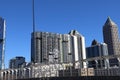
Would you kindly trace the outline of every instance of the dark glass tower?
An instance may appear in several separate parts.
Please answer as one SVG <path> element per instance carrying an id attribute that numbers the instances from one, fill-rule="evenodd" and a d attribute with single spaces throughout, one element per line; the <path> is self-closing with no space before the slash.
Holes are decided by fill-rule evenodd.
<path id="1" fill-rule="evenodd" d="M 103 43 L 99 43 L 95 40 L 93 40 L 91 46 L 86 48 L 86 58 L 90 58 L 97 57 L 107 56 L 108 54 L 108 49 L 107 44 Z M 97 60 L 97 59 L 92 61 L 88 61 L 88 65 L 89 63 L 88 67 L 100 68 L 104 68 L 102 67 L 107 68 L 109 67 L 109 62 L 107 58 L 102 59 L 104 60 L 100 59 L 102 60 Z"/>
<path id="2" fill-rule="evenodd" d="M 110 19 L 110 18 L 109 16 L 103 27 L 103 33 L 104 41 L 108 46 L 108 54 L 111 55 L 116 55 L 120 54 L 120 44 L 119 39 L 118 28 L 116 24 Z M 112 63 L 116 63 L 116 60 L 112 60 L 114 61 L 109 61 Z"/>
<path id="3" fill-rule="evenodd" d="M 10 58 L 9 67 L 11 69 L 12 69 L 24 67 L 25 61 L 25 57 L 19 56 L 16 57 L 11 59 Z"/>

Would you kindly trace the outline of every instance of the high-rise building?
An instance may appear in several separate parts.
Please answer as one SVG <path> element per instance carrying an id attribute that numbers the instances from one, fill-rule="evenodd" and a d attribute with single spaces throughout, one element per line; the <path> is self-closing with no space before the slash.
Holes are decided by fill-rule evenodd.
<path id="1" fill-rule="evenodd" d="M 100 57 L 102 58 L 102 56 L 107 56 L 108 54 L 108 49 L 107 44 L 103 43 L 99 43 L 95 40 L 93 40 L 91 46 L 86 48 L 86 54 L 87 56 L 85 57 L 89 58 Z M 109 60 L 106 58 L 107 59 L 103 58 L 105 59 L 91 61 L 88 61 L 88 67 L 101 68 L 105 67 L 106 68 L 110 67 L 109 66 Z"/>
<path id="2" fill-rule="evenodd" d="M 4 66 L 4 61 L 5 47 L 5 31 L 6 27 L 5 20 L 4 19 L 0 17 L 0 69 L 4 69 L 5 65 Z"/>
<path id="3" fill-rule="evenodd" d="M 70 40 L 71 46 L 70 44 L 71 48 L 70 51 L 71 49 L 71 53 L 73 53 L 72 58 L 73 56 L 73 60 L 74 62 L 78 61 L 81 63 L 79 64 L 83 64 L 79 66 L 82 67 L 86 68 L 87 66 L 86 67 L 86 62 L 81 62 L 82 59 L 86 59 L 86 55 L 85 44 L 85 39 L 79 32 L 75 30 L 71 30 L 69 33 L 69 35 L 72 37 L 70 38 L 71 42 Z"/>
<path id="4" fill-rule="evenodd" d="M 9 66 L 10 69 L 21 68 L 23 65 L 24 67 L 25 62 L 25 58 L 23 57 L 19 57 L 21 56 L 10 59 Z"/>
<path id="5" fill-rule="evenodd" d="M 61 39 L 62 36 L 61 35 L 56 33 L 55 35 L 55 33 L 41 32 L 34 32 L 32 33 L 31 46 L 31 61 L 34 63 L 47 63 L 49 60 L 49 62 L 53 62 L 49 57 L 55 58 L 53 59 L 59 61 L 57 60 L 58 54 L 60 54 L 61 46 L 57 46 L 62 44 L 60 43 Z M 59 59 L 60 61 L 60 58 Z"/>
<path id="6" fill-rule="evenodd" d="M 114 23 L 110 18 L 109 16 L 103 27 L 103 33 L 104 41 L 108 46 L 108 54 L 111 55 L 119 55 L 120 53 L 120 44 L 118 30 L 117 24 Z M 110 63 L 114 65 L 114 63 L 118 63 L 117 60 L 118 59 L 114 59 L 110 60 Z"/>
<path id="7" fill-rule="evenodd" d="M 120 43 L 119 39 L 118 28 L 116 24 L 110 19 L 110 18 L 109 16 L 103 27 L 103 33 L 104 41 L 108 46 L 108 51 L 109 55 L 115 55 L 120 54 Z"/>
<path id="8" fill-rule="evenodd" d="M 85 44 L 84 37 L 81 35 L 75 30 L 71 30 L 69 34 L 60 34 L 56 33 L 44 32 L 34 32 L 32 33 L 31 44 L 31 62 L 38 63 L 46 63 L 50 62 L 48 63 L 61 62 L 72 62 L 79 61 L 86 58 L 85 48 Z M 84 62 L 83 64 L 85 64 Z M 81 67 L 83 67 L 82 65 Z"/>

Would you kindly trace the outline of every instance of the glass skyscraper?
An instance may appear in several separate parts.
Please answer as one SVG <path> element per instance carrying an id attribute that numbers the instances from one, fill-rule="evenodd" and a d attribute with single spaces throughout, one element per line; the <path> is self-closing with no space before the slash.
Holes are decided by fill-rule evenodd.
<path id="1" fill-rule="evenodd" d="M 4 61 L 5 47 L 5 27 L 6 29 L 5 20 L 4 19 L 0 17 L 0 69 L 4 69 Z"/>

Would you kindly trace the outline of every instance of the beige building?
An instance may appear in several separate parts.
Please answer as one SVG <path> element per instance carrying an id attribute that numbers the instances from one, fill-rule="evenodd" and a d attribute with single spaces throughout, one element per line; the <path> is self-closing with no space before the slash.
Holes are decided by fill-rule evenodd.
<path id="1" fill-rule="evenodd" d="M 108 54 L 111 55 L 119 55 L 120 53 L 120 40 L 119 39 L 118 28 L 117 24 L 114 23 L 110 18 L 109 16 L 103 27 L 103 33 L 104 41 L 108 46 Z M 110 60 L 111 65 L 115 65 L 118 63 L 117 59 L 113 59 L 115 60 Z M 114 64 L 115 62 L 116 64 Z"/>

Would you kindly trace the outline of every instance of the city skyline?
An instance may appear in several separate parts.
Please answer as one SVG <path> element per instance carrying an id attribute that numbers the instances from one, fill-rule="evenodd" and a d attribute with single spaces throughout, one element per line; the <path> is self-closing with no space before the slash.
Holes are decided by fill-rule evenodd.
<path id="1" fill-rule="evenodd" d="M 119 13 L 120 15 L 119 3 L 120 1 L 115 0 L 107 1 L 109 0 L 103 1 L 105 0 L 99 1 L 92 0 L 94 1 L 71 0 L 67 1 L 63 0 L 58 1 L 54 0 L 49 1 L 39 0 L 35 0 L 35 20 L 36 30 L 39 31 L 50 32 L 64 34 L 69 33 L 67 32 L 74 29 L 76 30 L 82 34 L 85 37 L 86 47 L 90 45 L 93 39 L 95 39 L 100 42 L 103 42 L 103 38 L 102 29 L 105 22 L 107 18 L 107 16 L 110 16 L 113 21 L 118 25 L 119 28 L 120 24 L 120 20 Z M 1 10 L 0 16 L 4 18 L 6 21 L 7 29 L 5 54 L 5 61 L 6 67 L 8 67 L 8 63 L 10 59 L 16 56 L 22 56 L 26 57 L 26 61 L 29 62 L 30 62 L 30 43 L 32 28 L 32 0 L 25 0 L 27 1 L 21 0 L 16 1 L 14 0 L 10 1 L 4 0 L 5 1 L 0 1 L 0 12 Z"/>

